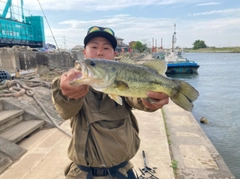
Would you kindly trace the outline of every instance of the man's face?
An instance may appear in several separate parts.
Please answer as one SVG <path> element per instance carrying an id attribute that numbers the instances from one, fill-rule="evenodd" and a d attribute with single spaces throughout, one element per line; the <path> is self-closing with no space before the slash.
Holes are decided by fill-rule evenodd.
<path id="1" fill-rule="evenodd" d="M 96 37 L 92 39 L 91 39 L 86 46 L 86 48 L 84 50 L 84 54 L 85 58 L 101 58 L 111 60 L 113 60 L 116 53 L 115 52 L 110 42 L 106 39 L 102 37 Z"/>

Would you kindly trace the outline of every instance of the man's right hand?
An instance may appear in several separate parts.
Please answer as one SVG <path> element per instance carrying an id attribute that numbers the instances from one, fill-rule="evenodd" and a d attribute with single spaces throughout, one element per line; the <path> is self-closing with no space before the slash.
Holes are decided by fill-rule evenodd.
<path id="1" fill-rule="evenodd" d="M 66 96 L 71 99 L 78 99 L 84 96 L 88 93 L 89 88 L 90 87 L 86 85 L 78 86 L 72 86 L 68 83 L 74 79 L 78 78 L 82 76 L 81 72 L 79 72 L 73 69 L 72 69 L 67 72 L 62 74 L 61 78 L 60 87 L 63 95 Z"/>

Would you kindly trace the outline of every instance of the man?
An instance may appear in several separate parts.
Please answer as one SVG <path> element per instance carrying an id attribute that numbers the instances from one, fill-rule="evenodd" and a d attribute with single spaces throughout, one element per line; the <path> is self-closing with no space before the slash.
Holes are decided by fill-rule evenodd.
<path id="1" fill-rule="evenodd" d="M 150 100 L 135 98 L 123 98 L 123 105 L 119 105 L 105 94 L 97 91 L 90 87 L 85 85 L 76 87 L 69 85 L 70 81 L 81 76 L 81 72 L 72 69 L 53 80 L 52 84 L 53 98 L 53 102 L 60 115 L 65 119 L 71 119 L 72 137 L 68 151 L 68 155 L 72 162 L 65 171 L 66 179 L 73 179 L 112 178 L 125 179 L 129 178 L 133 179 L 136 178 L 132 169 L 133 166 L 129 160 L 134 157 L 139 148 L 140 142 L 138 135 L 139 130 L 137 121 L 131 110 L 133 108 L 148 111 L 154 111 L 160 108 L 164 105 L 168 103 L 169 98 L 166 94 L 153 92 L 147 92 L 148 98 L 154 98 L 154 103 L 147 102 Z M 113 29 L 94 26 L 89 29 L 84 40 L 85 49 L 84 50 L 84 58 L 100 58 L 108 60 L 113 60 L 116 53 L 115 51 L 117 43 Z"/>

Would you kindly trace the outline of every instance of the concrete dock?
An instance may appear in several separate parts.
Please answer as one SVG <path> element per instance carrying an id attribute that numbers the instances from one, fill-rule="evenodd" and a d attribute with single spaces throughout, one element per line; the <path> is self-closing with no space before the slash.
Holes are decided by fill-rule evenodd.
<path id="1" fill-rule="evenodd" d="M 144 162 L 142 152 L 144 150 L 146 157 L 146 162 L 148 167 L 157 167 L 155 176 L 160 179 L 233 179 L 234 177 L 213 145 L 204 133 L 194 117 L 190 112 L 185 111 L 171 102 L 161 110 L 151 113 L 135 110 L 133 111 L 137 118 L 139 123 L 141 143 L 140 149 L 132 160 L 135 170 L 139 177 L 142 173 L 138 170 L 144 168 Z M 64 179 L 63 170 L 70 161 L 67 156 L 67 149 L 71 138 L 56 128 L 50 129 L 44 129 L 38 132 L 18 144 L 28 151 L 23 156 L 0 175 L 0 179 Z M 60 126 L 67 131 L 71 132 L 69 124 L 69 119 Z M 149 176 L 145 173 L 144 177 Z"/>

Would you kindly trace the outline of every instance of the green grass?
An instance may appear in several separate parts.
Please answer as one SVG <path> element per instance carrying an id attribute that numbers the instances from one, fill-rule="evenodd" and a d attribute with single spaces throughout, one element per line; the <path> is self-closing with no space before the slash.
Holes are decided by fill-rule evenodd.
<path id="1" fill-rule="evenodd" d="M 174 173 L 176 179 L 177 177 L 178 172 L 177 174 L 178 166 L 178 162 L 176 160 L 172 160 L 172 163 L 171 168 L 172 166 Z"/>
<path id="2" fill-rule="evenodd" d="M 175 179 L 176 179 L 180 178 L 178 176 L 177 169 L 178 171 L 178 162 L 174 159 L 173 154 L 171 148 L 171 144 L 172 144 L 169 131 L 168 130 L 167 124 L 166 121 L 166 117 L 164 113 L 163 109 L 161 110 L 164 122 L 166 133 L 166 134 L 168 141 L 169 146 L 170 154 L 172 160 L 170 168 L 171 167 L 173 168 L 174 176 L 175 174 Z"/>

